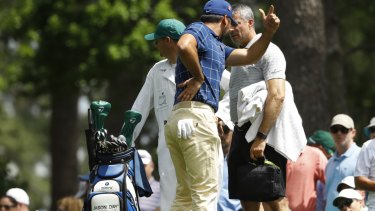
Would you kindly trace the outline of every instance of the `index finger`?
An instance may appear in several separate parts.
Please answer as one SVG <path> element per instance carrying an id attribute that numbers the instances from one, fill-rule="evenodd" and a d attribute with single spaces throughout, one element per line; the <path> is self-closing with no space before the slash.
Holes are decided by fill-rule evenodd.
<path id="1" fill-rule="evenodd" d="M 274 13 L 274 6 L 272 5 L 270 5 L 270 8 L 268 12 L 267 16 Z"/>

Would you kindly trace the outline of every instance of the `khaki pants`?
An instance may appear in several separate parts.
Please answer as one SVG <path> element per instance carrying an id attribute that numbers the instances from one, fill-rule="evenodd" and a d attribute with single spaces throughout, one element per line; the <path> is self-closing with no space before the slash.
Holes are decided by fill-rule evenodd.
<path id="1" fill-rule="evenodd" d="M 171 208 L 173 211 L 202 210 L 212 211 L 217 209 L 217 204 L 220 160 L 219 157 L 221 148 L 221 144 L 217 129 L 216 118 L 211 107 L 203 103 L 192 101 L 186 101 L 176 104 L 165 126 L 165 130 L 166 142 L 169 149 L 176 172 L 177 180 L 177 184 L 176 197 Z M 177 124 L 179 119 L 193 119 L 195 130 L 194 135 L 188 139 L 177 138 Z"/>

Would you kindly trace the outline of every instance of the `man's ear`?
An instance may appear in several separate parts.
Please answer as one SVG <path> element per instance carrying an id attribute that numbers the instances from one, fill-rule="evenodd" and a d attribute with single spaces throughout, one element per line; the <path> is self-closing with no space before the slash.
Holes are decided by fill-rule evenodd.
<path id="1" fill-rule="evenodd" d="M 173 41 L 171 38 L 172 37 L 167 36 L 166 38 L 165 36 L 166 41 L 169 43 Z"/>
<path id="2" fill-rule="evenodd" d="M 248 20 L 248 24 L 250 28 L 253 27 L 254 27 L 254 21 L 255 20 L 252 19 Z"/>
<path id="3" fill-rule="evenodd" d="M 353 132 L 353 140 L 356 136 L 357 132 L 355 128 L 352 128 Z"/>
<path id="4" fill-rule="evenodd" d="M 229 21 L 230 21 L 228 17 L 226 16 L 228 15 L 224 15 L 221 21 L 224 26 L 227 26 L 225 25 L 230 24 Z"/>
<path id="5" fill-rule="evenodd" d="M 177 41 L 174 40 L 170 37 L 166 37 L 167 41 L 167 44 L 171 47 L 173 45 L 177 44 Z"/>

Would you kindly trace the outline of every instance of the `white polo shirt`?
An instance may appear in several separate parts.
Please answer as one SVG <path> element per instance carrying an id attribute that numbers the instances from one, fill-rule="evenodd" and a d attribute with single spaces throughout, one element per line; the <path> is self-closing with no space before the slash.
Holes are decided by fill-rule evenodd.
<path id="1" fill-rule="evenodd" d="M 371 180 L 375 180 L 375 139 L 371 139 L 364 143 L 360 152 L 357 162 L 354 174 L 354 176 L 363 176 L 368 178 Z M 370 190 L 366 204 L 369 210 L 371 210 L 375 209 L 375 192 L 371 191 Z"/>

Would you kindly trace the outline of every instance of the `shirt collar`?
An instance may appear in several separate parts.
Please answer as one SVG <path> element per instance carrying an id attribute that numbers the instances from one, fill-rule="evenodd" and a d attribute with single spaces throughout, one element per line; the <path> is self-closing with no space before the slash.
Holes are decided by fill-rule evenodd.
<path id="1" fill-rule="evenodd" d="M 206 25 L 202 22 L 200 22 L 204 25 L 205 29 L 206 27 L 208 31 L 209 29 L 209 31 L 212 35 L 213 37 L 219 41 L 220 41 L 223 39 L 221 38 L 212 30 Z"/>
<path id="2" fill-rule="evenodd" d="M 255 37 L 249 42 L 245 48 L 250 48 L 251 46 L 252 45 L 261 37 L 262 33 L 258 33 L 260 34 L 255 35 Z"/>
<path id="3" fill-rule="evenodd" d="M 176 63 L 174 64 L 172 64 L 169 60 L 165 59 L 165 63 L 158 69 L 163 72 L 164 72 L 168 69 L 175 69 L 176 65 Z"/>
<path id="4" fill-rule="evenodd" d="M 341 159 L 345 157 L 349 157 L 355 152 L 355 148 L 357 148 L 358 147 L 354 141 L 347 150 L 340 156 L 337 154 L 337 150 L 334 154 L 334 159 L 337 160 Z"/>

